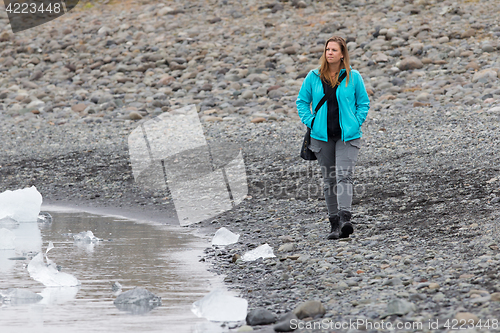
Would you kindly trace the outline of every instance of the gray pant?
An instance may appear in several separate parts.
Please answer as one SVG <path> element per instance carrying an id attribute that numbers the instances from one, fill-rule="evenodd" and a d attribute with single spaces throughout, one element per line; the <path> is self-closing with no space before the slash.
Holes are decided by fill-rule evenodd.
<path id="1" fill-rule="evenodd" d="M 335 141 L 330 139 L 327 143 L 311 138 L 310 150 L 314 152 L 318 160 L 321 170 L 324 182 L 324 193 L 329 215 L 329 217 L 335 216 L 340 210 L 351 211 L 351 207 L 353 192 L 353 177 L 355 165 L 357 161 L 359 151 L 361 147 L 361 140 L 357 139 L 345 142 L 341 140 Z"/>

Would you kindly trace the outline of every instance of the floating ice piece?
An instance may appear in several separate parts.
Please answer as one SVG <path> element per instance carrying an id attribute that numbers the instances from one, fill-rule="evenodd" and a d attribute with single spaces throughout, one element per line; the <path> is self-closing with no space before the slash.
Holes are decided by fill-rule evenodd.
<path id="1" fill-rule="evenodd" d="M 220 227 L 222 228 L 218 229 L 214 236 L 212 240 L 212 245 L 216 245 L 223 246 L 235 243 L 238 241 L 240 235 L 232 233 L 231 231 L 224 227 Z"/>
<path id="2" fill-rule="evenodd" d="M 35 186 L 28 188 L 20 189 L 13 191 L 8 190 L 4 192 L 0 193 L 0 219 L 7 217 L 9 217 L 19 222 L 36 222 L 39 214 L 42 202 L 42 196 L 38 191 Z"/>
<path id="3" fill-rule="evenodd" d="M 72 300 L 75 298 L 79 288 L 77 285 L 72 287 L 52 287 L 46 288 L 39 294 L 44 297 L 39 304 L 61 304 Z"/>
<path id="4" fill-rule="evenodd" d="M 122 289 L 122 285 L 117 281 L 115 281 L 112 286 L 112 291 L 114 291 L 114 292 L 118 291 Z"/>
<path id="5" fill-rule="evenodd" d="M 73 235 L 73 239 L 76 241 L 81 242 L 92 243 L 96 243 L 102 240 L 96 237 L 95 237 L 92 231 L 87 231 L 85 232 L 81 232 L 75 235 Z"/>
<path id="6" fill-rule="evenodd" d="M 55 247 L 52 241 L 49 241 L 49 243 L 45 253 L 47 254 L 51 249 L 55 248 Z"/>
<path id="7" fill-rule="evenodd" d="M 40 212 L 37 218 L 37 221 L 40 223 L 51 223 L 53 219 L 51 215 L 47 212 Z"/>
<path id="8" fill-rule="evenodd" d="M 41 295 L 37 294 L 25 289 L 11 288 L 5 291 L 0 291 L 0 295 L 3 303 L 8 303 L 11 305 L 17 305 L 30 304 L 39 302 L 43 298 Z"/>
<path id="9" fill-rule="evenodd" d="M 231 295 L 222 289 L 216 289 L 201 299 L 193 303 L 191 310 L 196 316 L 205 318 L 211 321 L 220 321 L 229 322 L 246 320 L 248 303 L 245 299 L 236 297 Z"/>
<path id="10" fill-rule="evenodd" d="M 41 251 L 42 245 L 43 243 L 40 229 L 38 223 L 19 223 L 16 228 L 12 229 L 16 237 L 15 242 L 17 252 L 37 252 Z"/>
<path id="11" fill-rule="evenodd" d="M 258 247 L 253 250 L 247 252 L 243 255 L 241 259 L 244 261 L 252 261 L 256 260 L 260 258 L 268 258 L 275 257 L 274 252 L 273 254 L 273 250 L 267 243 Z"/>
<path id="12" fill-rule="evenodd" d="M 134 314 L 141 314 L 146 313 L 157 307 L 161 305 L 161 298 L 155 295 L 147 290 L 143 288 L 135 288 L 120 294 L 113 302 L 118 309 L 124 311 L 130 312 Z"/>
<path id="13" fill-rule="evenodd" d="M 6 228 L 11 230 L 16 228 L 19 226 L 19 222 L 9 217 L 3 217 L 5 218 L 0 218 L 0 228 Z"/>
<path id="14" fill-rule="evenodd" d="M 192 329 L 192 333 L 205 333 L 209 332 L 214 333 L 219 333 L 230 332 L 228 325 L 225 325 L 221 326 L 221 323 L 214 322 L 208 321 L 203 321 L 199 322 L 193 323 Z M 236 330 L 232 331 L 236 333 Z"/>
<path id="15" fill-rule="evenodd" d="M 11 231 L 7 229 L 1 227 L 0 232 L 0 250 L 10 250 L 15 249 L 15 234 Z"/>
<path id="16" fill-rule="evenodd" d="M 80 282 L 73 275 L 66 273 L 58 271 L 56 264 L 51 261 L 47 259 L 47 265 L 43 259 L 43 255 L 40 251 L 29 263 L 27 268 L 30 275 L 33 279 L 40 282 L 48 287 L 68 287 L 79 286 Z"/>

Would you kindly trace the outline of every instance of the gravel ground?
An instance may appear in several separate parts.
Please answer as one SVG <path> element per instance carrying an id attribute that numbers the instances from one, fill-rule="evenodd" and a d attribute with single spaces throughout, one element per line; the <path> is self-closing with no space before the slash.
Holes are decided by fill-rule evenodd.
<path id="1" fill-rule="evenodd" d="M 75 26 L 93 23 L 79 36 L 63 32 L 52 33 L 60 48 L 36 41 L 45 53 L 36 61 L 29 50 L 28 35 L 0 35 L 1 63 L 10 62 L 9 71 L 2 71 L 0 121 L 0 191 L 35 185 L 48 203 L 120 209 L 156 215 L 157 220 L 176 218 L 168 193 L 143 189 L 134 182 L 127 144 L 129 134 L 143 122 L 187 104 L 196 103 L 207 141 L 223 138 L 242 147 L 249 186 L 248 197 L 239 206 L 216 217 L 188 227 L 200 229 L 209 238 L 221 226 L 241 235 L 239 243 L 220 248 L 207 248 L 204 259 L 213 271 L 224 275 L 227 286 L 249 301 L 249 310 L 264 308 L 280 316 L 296 309 L 304 301 L 317 300 L 324 308 L 300 317 L 304 332 L 372 330 L 368 323 L 422 323 L 422 329 L 410 328 L 401 331 L 451 331 L 452 320 L 467 318 L 468 332 L 485 330 L 500 331 L 492 322 L 500 318 L 500 288 L 499 279 L 500 167 L 498 128 L 500 121 L 499 61 L 498 42 L 498 7 L 488 1 L 437 2 L 433 1 L 340 2 L 331 15 L 325 2 L 251 4 L 245 16 L 233 2 L 216 3 L 201 2 L 184 6 L 185 13 L 174 13 L 146 2 L 144 16 L 132 19 L 126 12 L 117 13 L 119 29 L 104 29 L 96 11 L 75 11 Z M 349 38 L 354 67 L 363 74 L 373 105 L 363 128 L 364 143 L 356 171 L 353 217 L 355 233 L 347 240 L 331 241 L 326 239 L 329 230 L 319 170 L 315 162 L 303 162 L 298 155 L 305 128 L 295 115 L 294 102 L 303 76 L 319 57 L 313 46 L 336 31 Z M 89 52 L 110 53 L 94 62 L 79 57 L 74 69 L 62 70 L 64 55 L 73 52 L 69 44 L 77 45 L 81 39 Z M 247 263 L 237 259 L 245 252 L 267 242 L 277 257 Z M 196 31 L 220 45 L 220 54 L 193 51 L 207 49 L 196 36 Z M 220 14 L 205 15 L 196 30 L 191 21 L 208 5 L 222 8 Z M 153 58 L 154 50 L 140 45 L 156 42 L 170 52 Z M 335 329 L 335 324 L 364 319 L 364 326 Z M 320 20 L 324 16 L 345 19 L 335 29 Z M 113 18 L 111 6 L 95 6 L 103 11 L 101 21 Z M 242 30 L 257 21 L 261 26 L 249 31 L 248 41 L 241 40 Z M 274 331 L 273 326 L 252 325 L 255 331 Z M 298 24 L 305 28 L 287 34 L 287 25 Z M 155 41 L 155 29 L 172 37 Z M 44 73 L 41 78 L 24 81 L 38 69 Z M 123 47 L 142 58 L 117 53 Z M 161 9 L 169 25 L 157 18 Z M 244 52 L 247 45 L 256 56 Z M 204 59 L 201 66 L 192 60 Z M 8 58 L 17 53 L 14 63 Z M 174 9 L 182 6 L 169 2 Z M 147 23 L 155 19 L 152 29 Z"/>

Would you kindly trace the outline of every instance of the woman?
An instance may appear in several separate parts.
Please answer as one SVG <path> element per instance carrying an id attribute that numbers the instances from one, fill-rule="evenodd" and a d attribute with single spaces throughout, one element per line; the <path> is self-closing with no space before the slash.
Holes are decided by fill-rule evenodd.
<path id="1" fill-rule="evenodd" d="M 324 194 L 327 205 L 331 229 L 328 239 L 347 238 L 354 230 L 351 221 L 351 207 L 353 191 L 353 173 L 361 144 L 360 139 L 362 135 L 361 126 L 365 120 L 369 109 L 369 99 L 361 76 L 358 71 L 350 69 L 349 56 L 345 40 L 341 37 L 333 36 L 326 41 L 324 51 L 320 60 L 320 68 L 310 71 L 303 82 L 296 103 L 299 115 L 303 123 L 311 129 L 311 142 L 308 148 L 314 152 L 320 165 L 324 182 Z M 324 104 L 320 107 L 315 115 L 311 111 L 311 104 L 313 111 L 325 95 L 329 97 Z M 337 82 L 344 73 L 346 74 L 342 82 Z"/>

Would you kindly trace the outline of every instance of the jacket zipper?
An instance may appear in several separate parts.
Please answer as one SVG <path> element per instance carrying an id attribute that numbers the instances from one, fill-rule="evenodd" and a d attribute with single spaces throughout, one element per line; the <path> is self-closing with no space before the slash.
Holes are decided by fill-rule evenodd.
<path id="1" fill-rule="evenodd" d="M 341 138 L 344 143 L 344 145 L 346 144 L 345 139 L 345 132 L 342 126 L 342 119 L 341 115 L 340 104 L 339 105 L 339 109 L 338 107 L 339 113 L 339 124 L 341 128 Z M 340 87 L 340 83 L 339 82 L 339 86 L 336 91 L 336 96 L 338 102 L 338 88 Z M 339 75 L 341 75 L 340 72 Z"/>
<path id="2" fill-rule="evenodd" d="M 339 124 L 341 128 L 341 136 L 342 140 L 344 143 L 345 145 L 345 132 L 342 125 L 342 120 L 340 108 L 340 103 L 339 105 L 339 109 L 338 107 L 339 113 Z M 338 92 L 338 88 L 337 87 L 336 95 L 337 101 L 338 99 L 338 95 L 337 97 Z"/>

